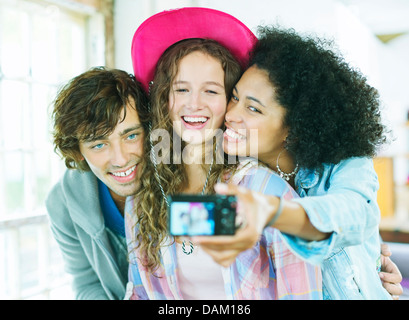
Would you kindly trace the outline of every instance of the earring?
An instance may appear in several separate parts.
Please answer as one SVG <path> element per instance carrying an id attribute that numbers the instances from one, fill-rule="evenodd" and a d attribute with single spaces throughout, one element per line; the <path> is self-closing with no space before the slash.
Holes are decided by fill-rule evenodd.
<path id="1" fill-rule="evenodd" d="M 288 181 L 294 176 L 295 176 L 298 171 L 298 163 L 297 163 L 295 168 L 292 172 L 288 173 L 283 172 L 279 166 L 279 158 L 281 154 L 284 150 L 280 152 L 277 158 L 276 165 L 277 171 L 281 178 L 286 179 L 284 180 Z"/>
<path id="2" fill-rule="evenodd" d="M 148 94 L 150 96 L 152 85 L 153 87 L 154 82 L 152 81 L 150 81 L 148 87 L 149 85 Z"/>

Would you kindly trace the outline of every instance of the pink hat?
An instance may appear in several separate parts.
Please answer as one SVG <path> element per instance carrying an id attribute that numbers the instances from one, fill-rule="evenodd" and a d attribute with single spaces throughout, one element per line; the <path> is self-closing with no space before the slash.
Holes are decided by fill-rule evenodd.
<path id="1" fill-rule="evenodd" d="M 240 21 L 234 17 L 226 13 L 213 9 L 198 7 L 189 7 L 161 12 L 152 16 L 143 22 L 136 31 L 133 38 L 131 51 L 134 73 L 137 80 L 140 81 L 146 92 L 148 92 L 149 82 L 153 80 L 157 62 L 166 49 L 176 42 L 186 39 L 193 38 L 203 38 L 212 39 L 227 47 L 244 69 L 247 65 L 249 59 L 248 54 L 257 40 L 256 36 Z"/>

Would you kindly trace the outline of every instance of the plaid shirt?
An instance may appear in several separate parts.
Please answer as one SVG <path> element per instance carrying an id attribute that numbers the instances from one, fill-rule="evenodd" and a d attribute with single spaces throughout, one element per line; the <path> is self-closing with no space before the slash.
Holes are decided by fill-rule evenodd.
<path id="1" fill-rule="evenodd" d="M 276 229 L 268 226 L 264 231 L 256 245 L 252 248 L 241 253 L 230 267 L 225 268 L 221 267 L 224 281 L 225 292 L 228 299 L 259 299 L 266 300 L 289 299 L 322 299 L 322 281 L 320 268 L 305 262 L 291 252 L 283 241 L 281 233 Z M 176 246 L 172 238 L 168 238 L 166 243 L 161 247 L 161 264 L 154 274 L 150 273 L 139 261 L 143 260 L 141 253 L 135 246 L 137 228 L 134 228 L 136 220 L 134 213 L 134 198 L 130 196 L 127 200 L 125 211 L 125 223 L 130 263 L 126 299 L 183 299 L 178 282 L 178 267 L 176 253 Z M 232 177 L 225 177 L 228 181 L 261 193 L 279 196 L 283 195 L 285 199 L 291 199 L 298 196 L 294 190 L 283 180 L 271 170 L 258 166 L 256 161 L 248 160 L 240 164 L 238 171 Z"/>

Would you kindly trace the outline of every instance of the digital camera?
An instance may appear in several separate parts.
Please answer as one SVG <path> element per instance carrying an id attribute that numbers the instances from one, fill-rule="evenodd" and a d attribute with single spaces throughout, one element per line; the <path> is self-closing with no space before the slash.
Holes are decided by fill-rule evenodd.
<path id="1" fill-rule="evenodd" d="M 183 194 L 179 195 L 168 196 L 169 207 L 168 210 L 168 226 L 170 234 L 174 236 L 223 235 L 234 235 L 236 228 L 236 210 L 237 202 L 235 196 L 217 195 L 191 195 Z"/>

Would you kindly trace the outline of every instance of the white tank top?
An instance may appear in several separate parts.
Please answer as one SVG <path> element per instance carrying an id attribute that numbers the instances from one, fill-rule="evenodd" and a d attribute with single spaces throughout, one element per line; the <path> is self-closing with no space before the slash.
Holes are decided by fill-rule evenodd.
<path id="1" fill-rule="evenodd" d="M 224 281 L 222 275 L 222 267 L 212 260 L 213 259 L 198 246 L 196 246 L 192 254 L 186 255 L 182 250 L 182 244 L 176 243 L 178 267 L 179 284 L 183 298 L 189 300 L 227 300 L 224 287 Z"/>

